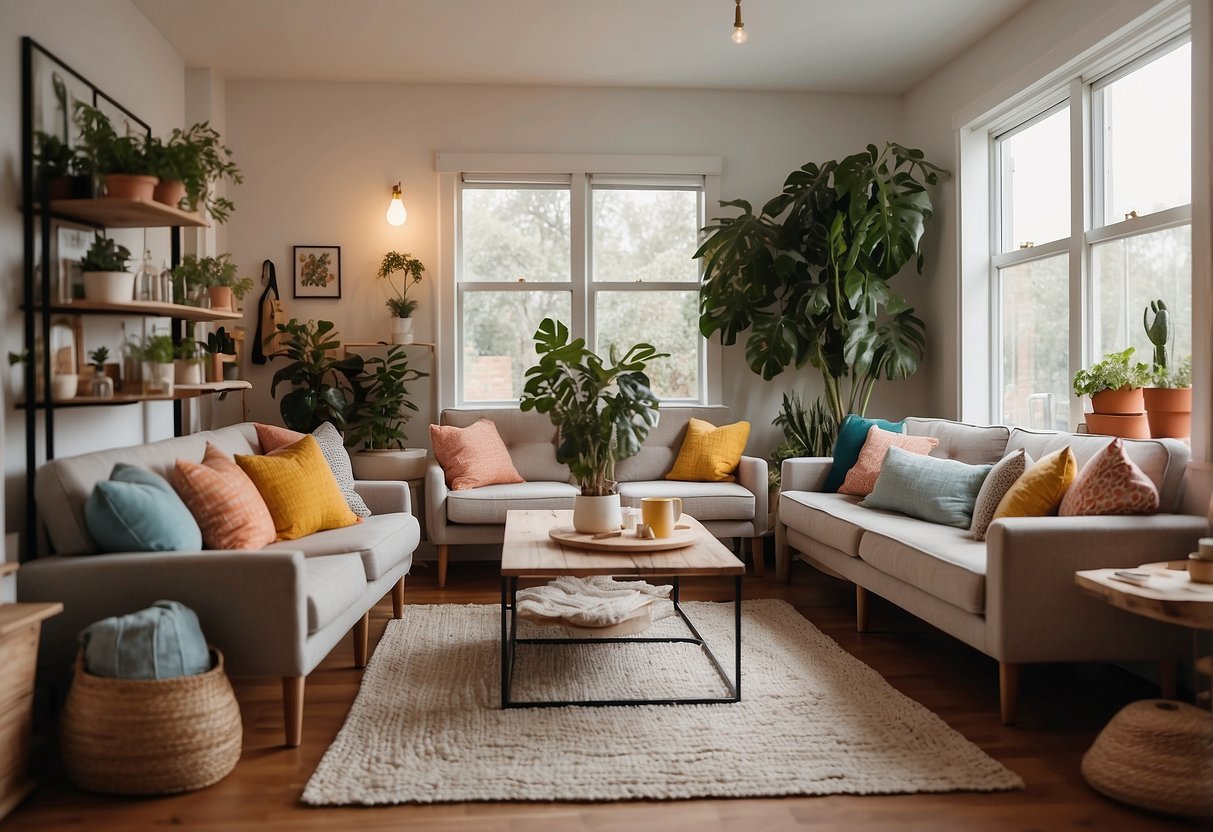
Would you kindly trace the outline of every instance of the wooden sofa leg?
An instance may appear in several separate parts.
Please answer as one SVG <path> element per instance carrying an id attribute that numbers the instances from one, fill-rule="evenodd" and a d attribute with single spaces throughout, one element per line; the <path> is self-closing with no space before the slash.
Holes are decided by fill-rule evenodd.
<path id="1" fill-rule="evenodd" d="M 355 624 L 352 631 L 354 644 L 355 666 L 362 669 L 367 665 L 369 641 L 369 610 Z"/>
<path id="2" fill-rule="evenodd" d="M 1010 725 L 1015 723 L 1017 712 L 1017 706 L 1019 683 L 1019 665 L 1014 663 L 999 662 L 1000 714 L 1002 724 Z"/>
<path id="3" fill-rule="evenodd" d="M 791 562 L 790 551 L 787 544 L 785 527 L 777 522 L 775 528 L 775 546 L 776 580 L 785 584 L 790 583 L 791 575 Z"/>
<path id="4" fill-rule="evenodd" d="M 290 747 L 297 747 L 301 744 L 305 685 L 306 677 L 302 676 L 282 678 L 283 706 L 285 733 L 285 746 Z"/>
<path id="5" fill-rule="evenodd" d="M 444 588 L 446 584 L 449 550 L 449 546 L 445 544 L 438 545 L 438 584 L 439 588 Z"/>
<path id="6" fill-rule="evenodd" d="M 764 539 L 761 537 L 753 537 L 750 542 L 754 573 L 755 577 L 764 577 L 765 571 L 765 564 Z"/>
<path id="7" fill-rule="evenodd" d="M 869 626 L 868 597 L 868 591 L 865 587 L 855 584 L 855 591 L 856 615 L 856 630 L 860 633 L 868 632 Z"/>
<path id="8" fill-rule="evenodd" d="M 401 577 L 391 590 L 391 595 L 393 610 L 393 618 L 397 620 L 401 619 L 403 615 L 403 611 L 405 584 L 405 578 Z"/>
<path id="9" fill-rule="evenodd" d="M 1178 674 L 1179 664 L 1176 659 L 1159 660 L 1158 667 L 1160 698 L 1165 699 L 1178 699 Z"/>

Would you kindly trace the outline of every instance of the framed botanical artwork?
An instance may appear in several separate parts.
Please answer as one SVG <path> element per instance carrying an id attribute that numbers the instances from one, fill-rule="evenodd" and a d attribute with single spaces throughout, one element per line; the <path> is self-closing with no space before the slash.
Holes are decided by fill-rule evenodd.
<path id="1" fill-rule="evenodd" d="M 294 246 L 294 298 L 339 299 L 341 295 L 340 254 L 340 246 Z"/>

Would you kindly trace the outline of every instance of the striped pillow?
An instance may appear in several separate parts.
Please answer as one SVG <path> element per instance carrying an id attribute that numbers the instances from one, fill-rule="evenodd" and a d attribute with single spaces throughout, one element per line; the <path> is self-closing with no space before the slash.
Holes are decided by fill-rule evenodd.
<path id="1" fill-rule="evenodd" d="M 251 480 L 230 457 L 208 442 L 202 462 L 198 463 L 178 459 L 169 480 L 200 526 L 204 548 L 220 550 L 257 550 L 275 541 L 276 535 L 273 519 L 264 501 Z"/>

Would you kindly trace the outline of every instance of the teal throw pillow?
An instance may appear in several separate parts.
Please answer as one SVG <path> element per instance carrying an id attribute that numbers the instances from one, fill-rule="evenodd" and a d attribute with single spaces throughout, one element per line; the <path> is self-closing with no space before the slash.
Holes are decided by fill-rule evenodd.
<path id="1" fill-rule="evenodd" d="M 85 504 L 85 518 L 89 533 L 101 552 L 202 550 L 201 531 L 189 510 L 165 479 L 149 471 L 122 462 L 114 466 L 109 480 L 98 482 Z"/>
<path id="2" fill-rule="evenodd" d="M 992 465 L 971 465 L 952 460 L 920 455 L 892 446 L 886 455 L 873 491 L 859 505 L 866 507 L 896 511 L 928 522 L 968 529 L 971 524 L 974 505 L 982 485 L 991 469 Z"/>
<path id="3" fill-rule="evenodd" d="M 874 424 L 886 431 L 905 434 L 904 421 L 893 422 L 881 419 L 868 419 L 851 413 L 844 420 L 840 426 L 833 453 L 833 464 L 824 484 L 824 492 L 836 492 L 843 483 L 847 473 L 857 462 L 861 449 L 866 441 L 869 430 Z"/>

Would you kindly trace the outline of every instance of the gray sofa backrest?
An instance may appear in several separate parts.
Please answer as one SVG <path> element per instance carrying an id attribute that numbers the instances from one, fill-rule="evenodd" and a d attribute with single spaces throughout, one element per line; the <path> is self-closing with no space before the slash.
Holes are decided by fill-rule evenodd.
<path id="1" fill-rule="evenodd" d="M 571 478 L 567 467 L 556 461 L 556 430 L 547 416 L 533 411 L 524 412 L 515 407 L 444 410 L 440 413 L 440 425 L 465 428 L 482 418 L 487 418 L 495 424 L 518 472 L 526 481 L 546 481 L 567 482 Z"/>
<path id="2" fill-rule="evenodd" d="M 933 437 L 939 440 L 939 444 L 931 451 L 930 456 L 956 460 L 968 464 L 993 464 L 1005 455 L 1011 430 L 1005 426 L 979 426 L 942 419 L 914 417 L 904 419 L 906 434 Z"/>
<path id="3" fill-rule="evenodd" d="M 661 480 L 672 468 L 685 436 L 686 426 L 692 417 L 707 421 L 718 427 L 731 422 L 728 408 L 721 406 L 691 406 L 685 407 L 670 406 L 661 408 L 658 423 L 651 431 L 638 454 L 619 463 L 616 469 L 616 480 L 622 482 Z"/>

